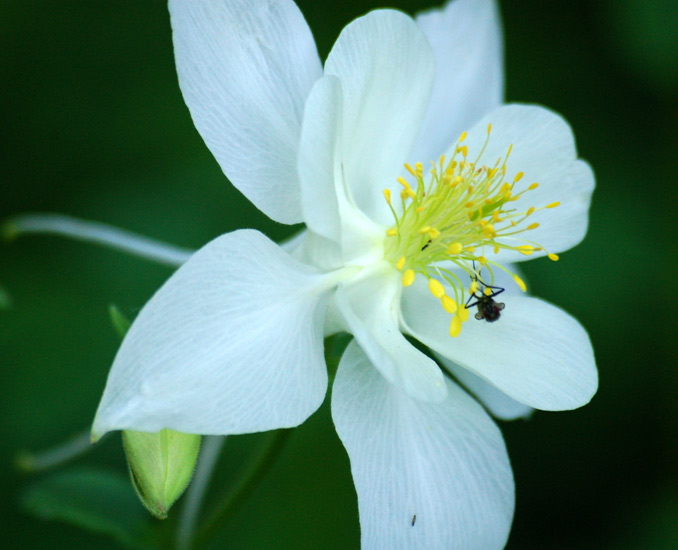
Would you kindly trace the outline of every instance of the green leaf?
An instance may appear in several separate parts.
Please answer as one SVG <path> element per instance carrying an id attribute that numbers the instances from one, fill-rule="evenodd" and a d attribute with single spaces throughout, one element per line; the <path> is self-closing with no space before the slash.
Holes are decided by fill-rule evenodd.
<path id="1" fill-rule="evenodd" d="M 144 509 L 140 506 L 126 476 L 105 471 L 82 468 L 59 472 L 42 479 L 27 489 L 21 500 L 22 507 L 28 512 L 43 519 L 62 521 L 91 531 L 110 535 L 125 547 L 138 549 L 155 547 Z"/>
<path id="2" fill-rule="evenodd" d="M 0 309 L 8 309 L 11 305 L 11 298 L 9 294 L 4 288 L 5 287 L 0 286 Z"/>

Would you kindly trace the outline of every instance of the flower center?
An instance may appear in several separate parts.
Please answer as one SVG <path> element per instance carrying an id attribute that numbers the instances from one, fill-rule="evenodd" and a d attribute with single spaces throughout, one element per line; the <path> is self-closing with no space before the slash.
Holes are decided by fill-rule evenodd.
<path id="1" fill-rule="evenodd" d="M 390 190 L 384 189 L 384 196 L 394 216 L 395 224 L 386 233 L 385 258 L 403 273 L 402 286 L 410 286 L 418 273 L 428 278 L 430 292 L 440 300 L 443 308 L 453 316 L 450 328 L 451 337 L 457 336 L 468 317 L 464 284 L 450 268 L 456 266 L 469 274 L 471 282 L 468 291 L 472 298 L 480 290 L 481 296 L 489 297 L 494 280 L 494 268 L 498 268 L 510 274 L 521 290 L 526 291 L 525 284 L 519 276 L 486 256 L 487 252 L 498 254 L 501 249 L 512 250 L 528 255 L 543 249 L 537 242 L 515 236 L 538 228 L 538 223 L 529 223 L 528 219 L 535 211 L 559 206 L 558 201 L 541 207 L 530 206 L 524 209 L 514 207 L 514 203 L 539 186 L 535 183 L 514 194 L 514 186 L 523 178 L 523 172 L 518 172 L 510 183 L 506 178 L 506 164 L 511 153 L 512 145 L 508 149 L 504 158 L 499 158 L 493 166 L 480 165 L 479 162 L 489 142 L 491 129 L 489 124 L 485 144 L 473 162 L 469 159 L 468 147 L 464 143 L 466 131 L 459 138 L 453 157 L 447 161 L 443 155 L 437 164 L 433 161 L 427 185 L 424 180 L 423 165 L 404 165 L 416 182 L 413 186 L 403 177 L 397 178 L 401 186 L 402 213 L 398 215 L 392 205 Z M 443 282 L 451 287 L 454 296 L 448 295 Z M 484 267 L 490 277 L 484 279 L 481 272 Z M 557 261 L 558 255 L 548 254 L 550 260 Z"/>

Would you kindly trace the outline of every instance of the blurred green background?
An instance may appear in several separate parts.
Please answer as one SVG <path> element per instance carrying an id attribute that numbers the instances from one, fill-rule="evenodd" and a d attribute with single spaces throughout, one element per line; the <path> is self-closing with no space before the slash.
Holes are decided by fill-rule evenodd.
<path id="1" fill-rule="evenodd" d="M 589 160 L 598 175 L 589 235 L 581 246 L 564 255 L 557 266 L 541 260 L 524 265 L 534 293 L 561 306 L 584 322 L 594 342 L 600 374 L 600 391 L 589 406 L 570 413 L 536 413 L 531 420 L 501 424 L 517 480 L 517 509 L 508 549 L 678 549 L 678 373 L 675 341 L 676 317 L 676 171 L 678 136 L 678 3 L 673 0 L 514 0 L 503 2 L 508 100 L 545 104 L 563 114 L 574 128 L 581 156 Z M 229 185 L 192 125 L 176 84 L 167 7 L 162 0 L 111 1 L 77 0 L 46 1 L 4 0 L 0 5 L 0 64 L 2 127 L 0 219 L 23 211 L 52 211 L 103 221 L 184 246 L 197 247 L 219 234 L 244 226 L 258 228 L 277 240 L 291 231 L 266 219 Z M 0 539 L 4 548 L 117 548 L 115 541 L 65 524 L 35 519 L 19 508 L 20 494 L 42 477 L 17 473 L 11 464 L 18 449 L 38 450 L 58 443 L 90 423 L 118 342 L 108 318 L 107 305 L 115 303 L 132 316 L 172 271 L 114 252 L 53 237 L 26 237 L 0 249 L 0 284 L 12 293 L 12 309 L 0 312 Z M 346 455 L 335 434 L 326 405 L 296 432 L 272 472 L 227 526 L 214 548 L 358 549 L 357 509 Z M 299 2 L 324 58 L 344 24 L 375 7 L 394 6 L 410 13 L 436 5 L 433 1 L 352 1 L 329 3 L 305 0 Z M 126 474 L 119 437 L 113 435 L 78 463 Z M 223 461 L 226 472 L 236 470 L 259 435 L 229 441 Z"/>

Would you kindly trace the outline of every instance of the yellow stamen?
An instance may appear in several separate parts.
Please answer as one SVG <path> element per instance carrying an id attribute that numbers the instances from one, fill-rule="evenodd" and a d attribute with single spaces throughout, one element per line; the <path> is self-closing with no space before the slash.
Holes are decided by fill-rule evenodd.
<path id="1" fill-rule="evenodd" d="M 438 280 L 431 278 L 429 281 L 429 289 L 432 295 L 437 298 L 442 298 L 445 294 L 445 290 L 442 284 Z"/>
<path id="2" fill-rule="evenodd" d="M 554 208 L 560 205 L 560 202 L 558 201 L 556 202 L 554 202 L 547 205 L 546 208 Z"/>
<path id="3" fill-rule="evenodd" d="M 459 315 L 454 315 L 451 320 L 449 331 L 449 333 L 452 338 L 456 338 L 461 333 L 462 323 Z"/>
<path id="4" fill-rule="evenodd" d="M 387 236 L 392 237 L 397 235 L 398 234 L 396 229 L 395 228 L 391 228 L 386 231 Z"/>
<path id="5" fill-rule="evenodd" d="M 536 189 L 539 185 L 539 183 L 535 183 L 537 182 L 533 183 L 528 187 L 528 190 L 532 190 Z"/>
<path id="6" fill-rule="evenodd" d="M 402 284 L 404 287 L 408 287 L 412 285 L 415 279 L 415 272 L 411 269 L 407 269 L 404 273 L 402 279 Z"/>
<path id="7" fill-rule="evenodd" d="M 559 256 L 555 254 L 548 254 L 548 258 L 554 262 L 559 260 Z"/>
<path id="8" fill-rule="evenodd" d="M 396 264 L 396 267 L 398 271 L 401 271 L 403 268 L 406 260 L 405 256 L 401 256 L 403 257 L 400 257 Z"/>
<path id="9" fill-rule="evenodd" d="M 533 230 L 539 227 L 539 223 L 532 223 L 534 224 L 530 224 L 527 228 L 527 230 Z"/>
<path id="10" fill-rule="evenodd" d="M 461 243 L 457 242 L 456 242 L 449 245 L 446 250 L 446 253 L 452 255 L 456 255 L 460 253 L 461 253 L 462 249 L 463 248 Z"/>
<path id="11" fill-rule="evenodd" d="M 446 295 L 443 295 L 441 298 L 442 305 L 447 313 L 454 314 L 457 310 L 457 303 L 453 299 Z"/>
<path id="12" fill-rule="evenodd" d="M 391 193 L 389 189 L 384 189 L 383 192 L 384 196 L 386 200 L 389 205 L 391 204 Z"/>
<path id="13" fill-rule="evenodd" d="M 518 275 L 514 274 L 513 277 L 514 280 L 522 291 L 526 293 L 526 285 L 525 283 Z"/>

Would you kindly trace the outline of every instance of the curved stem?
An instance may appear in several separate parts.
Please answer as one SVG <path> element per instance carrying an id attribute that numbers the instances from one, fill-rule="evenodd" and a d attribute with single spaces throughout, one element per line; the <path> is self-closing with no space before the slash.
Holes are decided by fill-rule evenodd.
<path id="1" fill-rule="evenodd" d="M 256 460 L 249 468 L 238 484 L 230 491 L 226 493 L 225 497 L 216 507 L 213 513 L 206 521 L 195 538 L 195 547 L 199 546 L 210 540 L 229 519 L 238 506 L 245 501 L 268 472 L 283 449 L 285 444 L 292 432 L 292 429 L 282 429 L 271 433 L 269 439 L 261 453 Z"/>
<path id="2" fill-rule="evenodd" d="M 6 239 L 10 240 L 24 234 L 39 233 L 55 234 L 120 250 L 139 257 L 174 267 L 180 266 L 188 260 L 194 251 L 162 242 L 102 223 L 82 220 L 63 215 L 46 213 L 20 215 L 4 223 L 1 229 L 2 236 Z"/>
<path id="3" fill-rule="evenodd" d="M 197 520 L 211 477 L 226 438 L 226 436 L 206 436 L 204 440 L 193 478 L 186 495 L 177 530 L 177 549 L 182 550 L 188 550 L 191 546 Z"/>
<path id="4" fill-rule="evenodd" d="M 61 466 L 69 461 L 79 457 L 83 455 L 93 447 L 89 429 L 77 434 L 65 442 L 45 451 L 38 453 L 33 453 L 26 451 L 20 451 L 15 458 L 15 463 L 18 468 L 27 472 L 34 473 Z"/>

